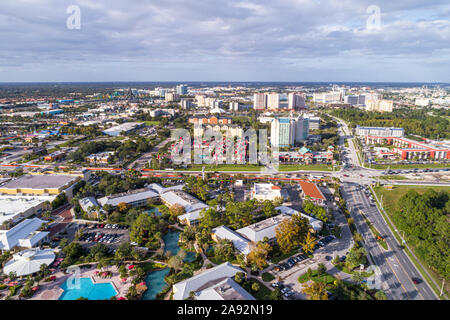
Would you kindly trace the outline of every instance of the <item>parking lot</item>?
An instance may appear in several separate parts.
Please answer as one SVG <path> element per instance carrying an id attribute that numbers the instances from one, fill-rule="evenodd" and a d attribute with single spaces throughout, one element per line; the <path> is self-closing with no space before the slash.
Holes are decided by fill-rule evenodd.
<path id="1" fill-rule="evenodd" d="M 129 227 L 117 224 L 91 224 L 87 225 L 82 225 L 78 226 L 83 230 L 83 235 L 79 239 L 80 243 L 87 247 L 93 246 L 97 243 L 102 243 L 106 245 L 111 246 L 115 248 L 119 246 L 122 242 L 130 242 L 128 228 Z"/>
<path id="2" fill-rule="evenodd" d="M 340 272 L 332 264 L 331 260 L 337 255 L 343 258 L 347 253 L 353 244 L 351 233 L 347 224 L 345 218 L 342 214 L 334 212 L 335 219 L 334 224 L 341 227 L 341 236 L 338 240 L 332 236 L 323 237 L 317 244 L 313 258 L 310 258 L 305 255 L 300 253 L 279 263 L 273 267 L 270 272 L 277 278 L 270 283 L 272 287 L 279 286 L 283 293 L 285 299 L 296 300 L 303 300 L 307 298 L 301 292 L 302 284 L 298 282 L 298 278 L 306 272 L 308 268 L 317 269 L 318 263 L 324 263 L 329 273 L 336 274 Z"/>

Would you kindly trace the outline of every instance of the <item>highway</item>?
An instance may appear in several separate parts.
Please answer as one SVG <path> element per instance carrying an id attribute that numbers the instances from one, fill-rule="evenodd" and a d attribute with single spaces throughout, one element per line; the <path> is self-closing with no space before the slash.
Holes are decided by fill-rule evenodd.
<path id="1" fill-rule="evenodd" d="M 351 158 L 356 171 L 361 173 L 362 176 L 360 181 L 350 181 L 343 176 L 343 196 L 354 220 L 358 232 L 363 236 L 365 248 L 373 259 L 373 262 L 380 268 L 382 275 L 383 288 L 390 299 L 399 300 L 434 300 L 438 297 L 423 278 L 395 238 L 383 217 L 374 202 L 371 202 L 368 196 L 369 186 L 365 178 L 367 175 L 371 175 L 372 170 L 360 167 L 357 160 L 356 150 L 353 148 L 353 141 L 349 140 L 349 145 L 352 156 Z M 372 225 L 377 229 L 387 242 L 388 246 L 388 250 L 386 250 L 379 245 L 364 219 L 362 212 Z M 347 137 L 349 136 L 349 130 L 345 123 L 337 119 L 341 124 Z M 415 285 L 411 278 L 420 278 L 422 282 Z"/>

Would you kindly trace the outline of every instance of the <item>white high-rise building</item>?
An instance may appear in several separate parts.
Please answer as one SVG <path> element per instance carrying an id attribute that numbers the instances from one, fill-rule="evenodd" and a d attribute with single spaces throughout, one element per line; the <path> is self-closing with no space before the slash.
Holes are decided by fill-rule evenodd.
<path id="1" fill-rule="evenodd" d="M 366 103 L 366 111 L 383 112 L 392 112 L 393 110 L 393 101 L 391 100 L 368 100 Z"/>
<path id="2" fill-rule="evenodd" d="M 239 111 L 239 102 L 230 102 L 229 107 L 230 107 L 229 110 L 232 111 Z"/>
<path id="3" fill-rule="evenodd" d="M 268 95 L 267 102 L 267 108 L 271 110 L 278 110 L 280 107 L 280 95 L 277 93 L 271 93 Z"/>
<path id="4" fill-rule="evenodd" d="M 344 102 L 349 104 L 352 105 L 364 105 L 365 103 L 365 96 L 363 95 L 349 95 L 344 97 Z"/>
<path id="5" fill-rule="evenodd" d="M 205 95 L 197 95 L 195 96 L 196 102 L 198 107 L 205 107 L 209 105 L 206 103 L 206 99 Z"/>
<path id="6" fill-rule="evenodd" d="M 165 101 L 170 102 L 178 101 L 179 99 L 179 95 L 175 93 L 167 93 L 165 96 Z"/>
<path id="7" fill-rule="evenodd" d="M 254 96 L 254 109 L 257 110 L 265 110 L 267 107 L 267 95 L 263 93 L 255 93 Z"/>
<path id="8" fill-rule="evenodd" d="M 382 99 L 382 95 L 378 93 L 365 93 L 363 94 L 365 97 L 365 102 L 369 101 L 370 100 L 380 100 Z"/>
<path id="9" fill-rule="evenodd" d="M 288 109 L 302 109 L 306 107 L 306 98 L 305 94 L 301 93 L 297 93 L 291 92 L 293 93 L 289 93 L 288 98 Z"/>
<path id="10" fill-rule="evenodd" d="M 182 108 L 182 109 L 187 110 L 191 108 L 192 106 L 191 100 L 187 99 L 182 99 L 180 103 L 180 104 Z"/>
<path id="11" fill-rule="evenodd" d="M 313 96 L 313 100 L 314 102 L 323 103 L 331 103 L 340 102 L 341 98 L 341 93 L 339 92 L 326 92 L 324 93 L 314 93 Z"/>
<path id="12" fill-rule="evenodd" d="M 176 87 L 176 93 L 180 95 L 186 95 L 188 91 L 187 90 L 187 86 L 182 84 L 181 84 Z"/>

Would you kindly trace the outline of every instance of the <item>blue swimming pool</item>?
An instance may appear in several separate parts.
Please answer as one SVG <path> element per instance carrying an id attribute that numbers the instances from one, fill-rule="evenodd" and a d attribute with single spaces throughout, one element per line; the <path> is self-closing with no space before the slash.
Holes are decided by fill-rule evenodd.
<path id="1" fill-rule="evenodd" d="M 75 300 L 82 297 L 91 300 L 100 300 L 109 299 L 112 297 L 118 295 L 111 283 L 102 283 L 94 284 L 90 278 L 80 278 L 80 284 L 79 288 L 70 288 L 73 282 L 69 279 L 63 283 L 60 287 L 64 290 L 63 294 L 59 298 L 59 300 Z"/>

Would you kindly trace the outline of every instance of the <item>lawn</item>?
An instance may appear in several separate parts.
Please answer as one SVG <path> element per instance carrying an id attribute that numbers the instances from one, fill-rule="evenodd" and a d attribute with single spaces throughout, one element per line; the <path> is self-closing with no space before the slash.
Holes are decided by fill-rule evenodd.
<path id="1" fill-rule="evenodd" d="M 322 164 L 313 164 L 309 165 L 299 164 L 281 164 L 279 167 L 279 171 L 297 171 L 301 170 L 314 171 L 333 171 L 333 167 L 332 165 Z M 336 167 L 336 170 L 339 170 L 339 167 Z"/>
<path id="2" fill-rule="evenodd" d="M 406 176 L 396 175 L 383 175 L 378 177 L 381 179 L 388 180 L 407 180 L 408 178 L 404 177 Z"/>
<path id="3" fill-rule="evenodd" d="M 375 187 L 374 190 L 380 200 L 381 194 L 383 197 L 383 204 L 386 211 L 389 212 L 395 211 L 397 207 L 396 205 L 400 198 L 410 190 L 414 190 L 421 194 L 425 192 L 430 189 L 433 189 L 437 191 L 441 191 L 441 190 L 445 191 L 450 192 L 450 187 L 446 186 L 418 186 L 407 185 L 403 186 L 393 186 L 392 190 L 385 189 L 384 187 Z"/>
<path id="4" fill-rule="evenodd" d="M 377 229 L 372 224 L 367 218 L 364 214 L 362 214 L 363 218 L 371 231 L 375 237 L 378 243 L 382 247 L 386 250 L 388 250 L 388 246 L 386 241 L 381 235 Z"/>
<path id="5" fill-rule="evenodd" d="M 143 121 L 144 124 L 148 126 L 155 126 L 159 125 L 160 121 Z"/>
<path id="6" fill-rule="evenodd" d="M 450 163 L 444 163 L 446 164 L 440 163 L 433 163 L 431 164 L 390 164 L 392 165 L 385 164 L 387 165 L 381 164 L 371 165 L 370 168 L 375 169 L 399 169 L 420 168 L 446 168 L 450 167 Z"/>
<path id="7" fill-rule="evenodd" d="M 275 279 L 275 275 L 274 277 L 271 273 L 268 272 L 266 272 L 262 274 L 262 280 L 266 282 L 269 282 Z"/>
<path id="8" fill-rule="evenodd" d="M 319 275 L 317 270 L 312 270 L 312 274 L 311 277 L 309 277 L 307 272 L 306 272 L 299 277 L 298 280 L 300 283 L 304 283 L 310 280 L 314 281 L 315 282 L 322 282 L 326 284 L 333 284 L 335 280 L 335 278 L 331 275 L 327 273 L 323 274 L 324 275 Z"/>
<path id="9" fill-rule="evenodd" d="M 395 186 L 391 191 L 382 187 L 375 187 L 373 189 L 379 199 L 383 196 L 383 207 L 390 217 L 397 208 L 397 204 L 400 198 L 410 190 L 414 190 L 421 194 L 430 189 L 434 189 L 436 191 L 443 191 L 450 192 L 450 187 L 444 186 Z M 440 289 L 430 280 L 428 275 L 422 270 L 425 269 L 437 283 L 441 283 L 442 279 L 435 271 L 430 268 L 426 262 L 419 258 L 416 252 L 415 253 L 415 258 L 406 247 L 405 251 L 413 262 L 422 275 L 428 282 L 436 293 L 439 293 Z M 387 218 L 388 225 L 399 243 L 401 241 L 397 233 L 394 232 L 395 227 L 391 217 L 392 225 Z M 422 266 L 416 261 L 419 260 Z M 416 251 L 413 247 L 412 251 Z M 446 293 L 448 290 L 446 286 Z"/>
<path id="10" fill-rule="evenodd" d="M 267 300 L 271 293 L 271 290 L 268 288 L 266 286 L 256 279 L 252 278 L 250 278 L 242 285 L 245 290 L 247 291 L 258 300 Z M 255 283 L 259 284 L 259 290 L 255 292 L 256 291 L 253 291 L 251 287 L 253 283 Z"/>
<path id="11" fill-rule="evenodd" d="M 265 167 L 262 166 L 250 164 L 244 165 L 223 164 L 215 165 L 204 165 L 200 164 L 198 165 L 193 165 L 186 169 L 181 168 L 176 170 L 185 171 L 202 171 L 202 168 L 205 167 L 205 171 L 259 171 Z"/>
<path id="12" fill-rule="evenodd" d="M 264 166 L 252 164 L 220 164 L 216 165 L 199 164 L 195 165 L 192 165 L 185 169 L 184 168 L 176 169 L 182 171 L 202 171 L 202 168 L 205 167 L 205 171 L 259 171 L 264 170 Z M 323 164 L 304 165 L 302 164 L 280 164 L 278 170 L 281 172 L 298 171 L 302 170 L 309 171 L 332 171 L 333 167 L 329 165 Z M 340 170 L 337 166 L 335 170 Z"/>
<path id="13" fill-rule="evenodd" d="M 339 262 L 339 263 L 333 265 L 337 268 L 337 269 L 343 272 L 348 274 L 352 274 L 356 272 L 361 273 L 364 278 L 366 278 L 373 275 L 374 273 L 374 271 L 370 272 L 371 273 L 365 272 L 353 271 L 349 269 L 348 268 L 343 262 Z"/>

